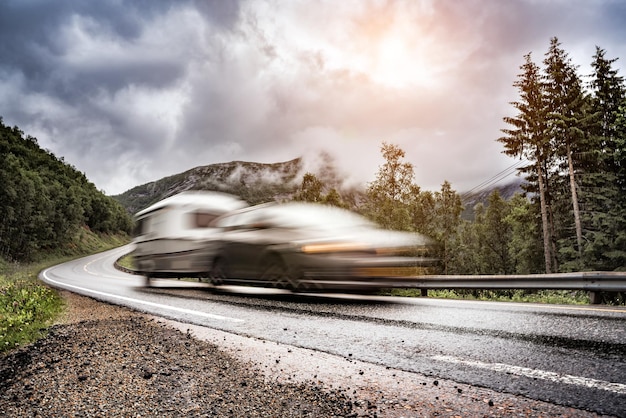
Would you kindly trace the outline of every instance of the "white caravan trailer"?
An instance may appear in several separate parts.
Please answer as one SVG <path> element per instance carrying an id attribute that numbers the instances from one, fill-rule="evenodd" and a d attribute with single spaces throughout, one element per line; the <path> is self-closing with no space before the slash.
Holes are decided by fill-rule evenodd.
<path id="1" fill-rule="evenodd" d="M 137 222 L 135 239 L 134 262 L 138 271 L 145 276 L 149 285 L 151 277 L 202 277 L 209 271 L 216 245 L 214 241 L 218 231 L 210 225 L 211 221 L 224 213 L 247 206 L 242 200 L 225 193 L 197 191 L 187 191 L 162 200 L 139 212 L 134 216 Z"/>

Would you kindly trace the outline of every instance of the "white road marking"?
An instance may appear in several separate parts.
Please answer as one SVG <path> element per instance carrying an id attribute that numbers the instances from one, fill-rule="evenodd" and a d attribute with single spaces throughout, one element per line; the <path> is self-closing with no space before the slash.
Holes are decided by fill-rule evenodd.
<path id="1" fill-rule="evenodd" d="M 62 287 L 67 287 L 92 294 L 106 297 L 128 302 L 139 304 L 180 313 L 193 315 L 207 318 L 217 320 L 227 321 L 240 323 L 245 321 L 242 319 L 235 318 L 198 311 L 155 303 L 138 299 L 130 298 L 113 294 L 98 291 L 77 286 L 68 284 L 51 279 L 47 274 L 50 269 L 47 269 L 42 272 L 42 276 L 49 282 L 59 285 Z"/>
<path id="2" fill-rule="evenodd" d="M 455 364 L 461 364 L 502 373 L 505 373 L 532 378 L 546 380 L 558 383 L 576 385 L 594 389 L 598 389 L 619 394 L 626 394 L 626 384 L 615 383 L 583 377 L 564 374 L 529 368 L 498 363 L 488 363 L 471 360 L 465 360 L 450 356 L 434 356 L 430 359 Z"/>

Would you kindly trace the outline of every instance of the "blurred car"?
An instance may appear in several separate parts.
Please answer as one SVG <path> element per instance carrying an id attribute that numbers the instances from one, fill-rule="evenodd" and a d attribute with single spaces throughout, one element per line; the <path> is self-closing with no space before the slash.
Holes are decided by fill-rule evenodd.
<path id="1" fill-rule="evenodd" d="M 277 287 L 300 291 L 334 290 L 375 291 L 385 287 L 391 278 L 399 278 L 429 273 L 437 264 L 437 260 L 428 256 L 431 245 L 430 239 L 418 234 L 381 229 L 363 217 L 350 211 L 331 206 L 309 203 L 266 204 L 233 211 L 216 219 L 212 225 L 222 230 L 217 242 L 218 247 L 209 276 L 213 284 L 230 283 Z"/>

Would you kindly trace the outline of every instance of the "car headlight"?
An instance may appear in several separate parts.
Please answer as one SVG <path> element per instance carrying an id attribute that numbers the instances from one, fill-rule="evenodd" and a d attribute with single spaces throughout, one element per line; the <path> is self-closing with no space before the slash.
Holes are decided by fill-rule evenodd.
<path id="1" fill-rule="evenodd" d="M 359 243 L 323 243 L 321 244 L 311 244 L 302 246 L 301 249 L 302 252 L 312 254 L 323 253 L 346 252 L 360 252 L 369 250 L 369 247 L 367 245 Z"/>
<path id="2" fill-rule="evenodd" d="M 376 248 L 376 254 L 384 256 L 403 256 L 424 257 L 428 256 L 432 251 L 431 247 L 423 246 L 403 246 L 401 247 L 392 247 Z"/>

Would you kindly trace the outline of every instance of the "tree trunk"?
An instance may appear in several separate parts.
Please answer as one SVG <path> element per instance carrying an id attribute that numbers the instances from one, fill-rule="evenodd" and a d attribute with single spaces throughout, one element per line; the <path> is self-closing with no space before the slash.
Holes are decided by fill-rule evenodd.
<path id="1" fill-rule="evenodd" d="M 582 247 L 583 243 L 582 236 L 582 228 L 580 216 L 579 204 L 577 196 L 576 183 L 574 173 L 574 169 L 569 142 L 567 145 L 567 152 L 569 175 L 573 209 L 574 215 L 576 233 L 578 254 L 579 262 L 579 268 L 582 268 Z"/>
<path id="2" fill-rule="evenodd" d="M 544 255 L 546 274 L 552 273 L 551 269 L 552 265 L 551 234 L 551 230 L 548 219 L 548 214 L 543 170 L 542 169 L 540 159 L 538 159 L 537 164 L 538 186 L 539 184 L 540 203 L 542 223 L 544 250 Z"/>
<path id="3" fill-rule="evenodd" d="M 549 192 L 550 189 L 548 180 L 546 177 L 545 181 L 546 197 L 546 203 L 548 218 L 548 225 L 550 229 L 551 249 L 551 272 L 559 272 L 559 265 L 557 257 L 558 252 L 557 247 L 557 235 L 555 227 L 554 214 L 554 209 L 551 203 L 551 198 Z"/>

